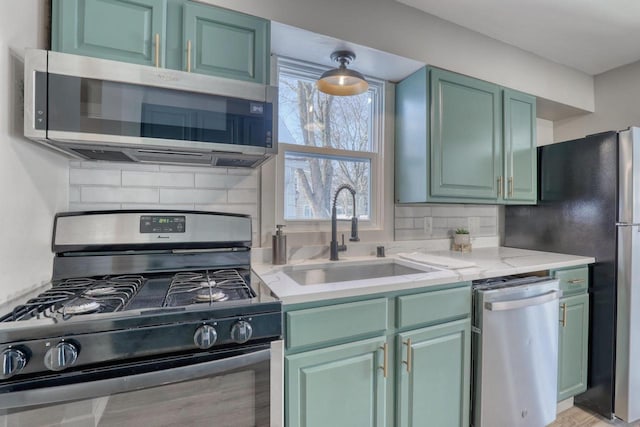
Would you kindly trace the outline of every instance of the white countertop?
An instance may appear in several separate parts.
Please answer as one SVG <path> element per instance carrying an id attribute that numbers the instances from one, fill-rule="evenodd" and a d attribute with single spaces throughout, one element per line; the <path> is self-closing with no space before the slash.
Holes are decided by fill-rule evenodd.
<path id="1" fill-rule="evenodd" d="M 367 257 L 341 257 L 340 261 L 331 262 L 325 259 L 313 259 L 293 262 L 282 266 L 276 266 L 269 264 L 253 263 L 253 269 L 263 282 L 286 304 L 292 304 L 410 289 L 426 287 L 471 280 L 583 265 L 594 263 L 595 258 L 503 247 L 478 248 L 468 253 L 441 251 L 425 252 L 426 254 L 471 262 L 477 266 L 453 270 L 439 269 L 433 272 L 367 279 L 308 285 L 300 285 L 284 272 L 317 267 L 345 265 L 363 265 L 384 262 L 394 262 L 421 270 L 424 265 L 402 259 L 397 255 L 392 255 L 385 258 Z"/>

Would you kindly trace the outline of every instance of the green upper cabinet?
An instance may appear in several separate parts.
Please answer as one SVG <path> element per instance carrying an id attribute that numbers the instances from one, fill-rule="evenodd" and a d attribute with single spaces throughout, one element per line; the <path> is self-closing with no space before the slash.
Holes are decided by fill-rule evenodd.
<path id="1" fill-rule="evenodd" d="M 52 37 L 52 50 L 63 52 L 162 67 L 266 84 L 269 80 L 270 56 L 270 24 L 267 20 L 225 9 L 184 0 L 53 0 Z"/>
<path id="2" fill-rule="evenodd" d="M 468 319 L 456 321 L 399 334 L 397 353 L 401 359 L 402 368 L 398 375 L 397 401 L 398 417 L 397 426 L 402 427 L 430 426 L 447 427 L 469 427 L 470 379 L 470 323 Z"/>
<path id="3" fill-rule="evenodd" d="M 161 53 L 156 59 L 156 41 L 160 41 L 158 48 L 164 44 L 166 29 L 166 0 L 54 0 L 52 4 L 52 49 L 56 51 L 155 66 L 157 59 L 159 66 L 164 66 L 164 58 Z"/>
<path id="4" fill-rule="evenodd" d="M 395 197 L 397 203 L 439 202 L 508 204 L 535 203 L 537 189 L 535 119 L 536 115 L 535 98 L 483 81 L 443 70 L 425 67 L 398 84 L 396 94 L 396 158 Z"/>
<path id="5" fill-rule="evenodd" d="M 190 2 L 184 5 L 183 22 L 183 38 L 185 42 L 184 69 L 188 68 L 187 62 L 190 58 L 192 72 L 262 83 L 268 82 L 270 43 L 270 22 L 263 19 L 227 10 Z M 191 53 L 189 56 L 187 46 L 191 43 Z"/>
<path id="6" fill-rule="evenodd" d="M 384 426 L 386 417 L 386 397 L 387 379 L 385 375 L 384 364 L 389 362 L 385 353 L 385 338 L 381 337 L 303 353 L 285 357 L 287 374 L 286 389 L 287 402 L 286 407 L 286 425 L 298 427 L 345 427 L 360 426 L 365 427 Z"/>
<path id="7" fill-rule="evenodd" d="M 501 168 L 501 142 L 500 89 L 495 85 L 446 71 L 433 69 L 431 73 L 431 169 L 431 195 L 435 197 L 459 197 L 495 201 L 498 191 L 498 180 Z"/>
<path id="8" fill-rule="evenodd" d="M 396 106 L 395 113 L 396 117 L 395 172 L 395 196 L 396 202 L 407 203 L 417 203 L 426 201 L 428 194 L 429 147 L 426 143 L 428 139 L 428 106 L 425 101 L 428 97 L 428 69 L 424 67 L 402 81 L 396 86 Z"/>
<path id="9" fill-rule="evenodd" d="M 503 93 L 503 123 L 504 129 L 503 133 L 504 147 L 504 176 L 506 180 L 506 187 L 503 192 L 506 203 L 535 202 L 537 195 L 537 171 L 536 148 L 536 101 L 535 97 L 504 88 Z"/>

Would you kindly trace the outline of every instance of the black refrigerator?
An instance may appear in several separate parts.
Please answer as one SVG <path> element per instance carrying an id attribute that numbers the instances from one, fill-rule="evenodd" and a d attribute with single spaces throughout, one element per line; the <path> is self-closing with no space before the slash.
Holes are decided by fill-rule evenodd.
<path id="1" fill-rule="evenodd" d="M 640 418 L 640 198 L 640 128 L 631 128 L 626 131 L 601 133 L 583 138 L 538 148 L 538 204 L 533 206 L 506 206 L 505 211 L 504 246 L 594 257 L 596 261 L 590 268 L 590 303 L 588 383 L 586 392 L 575 397 L 575 403 L 588 408 L 608 418 L 618 417 L 630 422 Z"/>

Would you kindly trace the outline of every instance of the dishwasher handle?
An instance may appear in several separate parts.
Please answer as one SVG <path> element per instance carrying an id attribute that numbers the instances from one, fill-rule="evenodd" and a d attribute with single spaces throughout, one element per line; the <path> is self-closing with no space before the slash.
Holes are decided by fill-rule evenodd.
<path id="1" fill-rule="evenodd" d="M 560 292 L 556 290 L 551 290 L 551 291 L 532 297 L 514 300 L 491 302 L 486 302 L 484 305 L 487 310 L 492 311 L 500 311 L 516 309 L 537 305 L 543 304 L 560 298 Z"/>

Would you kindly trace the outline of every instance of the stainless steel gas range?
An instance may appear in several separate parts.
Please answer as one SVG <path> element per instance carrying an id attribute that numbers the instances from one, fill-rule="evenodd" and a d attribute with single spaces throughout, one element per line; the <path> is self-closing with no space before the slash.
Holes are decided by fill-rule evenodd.
<path id="1" fill-rule="evenodd" d="M 251 219 L 242 215 L 179 211 L 110 211 L 58 214 L 55 219 L 52 247 L 55 254 L 51 285 L 44 291 L 0 312 L 0 425 L 197 425 L 242 426 L 269 425 L 270 374 L 270 345 L 282 335 L 282 305 L 251 272 Z"/>

